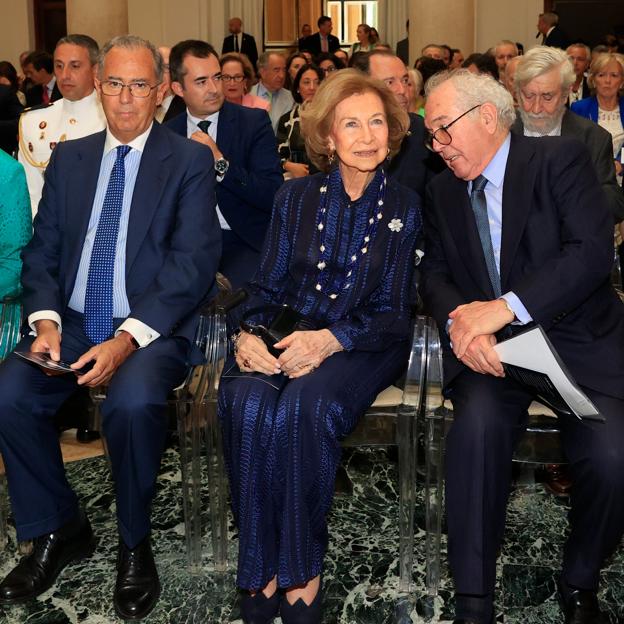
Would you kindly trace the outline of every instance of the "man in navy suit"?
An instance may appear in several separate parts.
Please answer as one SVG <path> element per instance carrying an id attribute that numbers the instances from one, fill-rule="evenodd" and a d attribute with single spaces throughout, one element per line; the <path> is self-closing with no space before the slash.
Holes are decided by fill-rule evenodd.
<path id="1" fill-rule="evenodd" d="M 150 508 L 167 429 L 167 395 L 183 379 L 190 361 L 200 306 L 212 292 L 220 250 L 220 237 L 214 207 L 213 157 L 207 148 L 181 139 L 152 121 L 162 94 L 163 59 L 149 41 L 126 35 L 109 41 L 100 52 L 97 85 L 107 121 L 107 130 L 78 140 L 59 143 L 51 158 L 31 241 L 23 253 L 23 303 L 28 335 L 17 345 L 17 351 L 46 352 L 53 360 L 69 361 L 76 370 L 91 366 L 89 372 L 51 376 L 13 354 L 0 365 L 0 449 L 6 468 L 18 540 L 34 539 L 33 553 L 22 559 L 0 584 L 0 603 L 15 603 L 31 599 L 49 588 L 65 565 L 93 553 L 94 541 L 90 525 L 67 481 L 52 415 L 78 387 L 108 384 L 107 397 L 102 406 L 103 428 L 107 442 L 115 484 L 119 541 L 117 576 L 113 600 L 117 614 L 124 619 L 141 619 L 152 610 L 161 590 L 150 544 Z"/>
<path id="2" fill-rule="evenodd" d="M 561 137 L 528 138 L 508 132 L 516 117 L 511 95 L 494 79 L 462 70 L 432 79 L 428 89 L 425 120 L 431 145 L 444 159 L 451 170 L 439 175 L 429 186 L 430 199 L 426 207 L 422 296 L 439 326 L 443 346 L 445 394 L 453 403 L 454 419 L 446 441 L 446 494 L 450 563 L 456 590 L 456 624 L 489 624 L 495 621 L 493 602 L 497 553 L 503 536 L 513 450 L 524 427 L 533 393 L 506 377 L 493 345 L 500 336 L 510 335 L 532 321 L 540 324 L 573 376 L 604 418 L 604 422 L 559 415 L 563 444 L 574 483 L 571 495 L 570 532 L 565 545 L 558 592 L 567 624 L 595 624 L 604 622 L 596 596 L 602 564 L 618 545 L 624 530 L 624 306 L 609 281 L 613 257 L 613 218 L 586 148 L 578 141 Z"/>
<path id="3" fill-rule="evenodd" d="M 170 68 L 172 76 L 172 90 L 185 100 L 187 112 L 168 122 L 167 126 L 181 135 L 208 146 L 212 151 L 215 163 L 211 170 L 216 179 L 217 212 L 222 231 L 223 251 L 219 270 L 236 286 L 241 286 L 253 277 L 259 264 L 260 253 L 270 218 L 274 196 L 283 181 L 276 144 L 269 117 L 264 110 L 247 108 L 228 103 L 224 98 L 219 60 L 214 48 L 204 41 L 188 40 L 176 44 L 170 54 Z"/>
<path id="4" fill-rule="evenodd" d="M 333 53 L 340 48 L 340 40 L 335 36 L 331 34 L 333 26 L 332 19 L 328 16 L 322 16 L 317 20 L 318 32 L 307 37 L 302 43 L 300 47 L 301 51 L 309 51 L 315 56 L 323 52 Z"/>
<path id="5" fill-rule="evenodd" d="M 242 31 L 243 21 L 238 17 L 234 17 L 229 20 L 229 29 L 230 35 L 224 38 L 222 46 L 222 54 L 230 52 L 239 52 L 247 56 L 255 71 L 258 58 L 258 53 L 256 43 L 253 36 Z"/>

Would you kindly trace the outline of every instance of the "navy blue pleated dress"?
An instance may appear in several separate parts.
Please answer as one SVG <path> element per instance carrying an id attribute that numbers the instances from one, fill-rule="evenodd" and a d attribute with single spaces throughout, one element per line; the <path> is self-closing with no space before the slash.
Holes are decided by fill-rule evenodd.
<path id="1" fill-rule="evenodd" d="M 242 311 L 263 304 L 287 304 L 333 333 L 345 350 L 329 357 L 314 371 L 292 381 L 282 375 L 241 374 L 233 358 L 226 363 L 219 391 L 219 411 L 234 514 L 239 530 L 238 586 L 250 590 L 262 589 L 275 575 L 282 589 L 303 584 L 320 573 L 328 538 L 326 516 L 332 501 L 335 475 L 341 454 L 340 440 L 349 433 L 378 393 L 398 378 L 406 366 L 409 348 L 410 310 L 414 290 L 413 273 L 416 240 L 421 228 L 420 199 L 409 189 L 388 181 L 380 168 L 360 199 L 353 203 L 344 191 L 337 166 L 329 173 L 288 181 L 276 195 L 271 223 L 266 239 L 260 267 L 250 287 L 251 297 Z M 270 318 L 258 318 L 253 321 L 269 323 Z"/>

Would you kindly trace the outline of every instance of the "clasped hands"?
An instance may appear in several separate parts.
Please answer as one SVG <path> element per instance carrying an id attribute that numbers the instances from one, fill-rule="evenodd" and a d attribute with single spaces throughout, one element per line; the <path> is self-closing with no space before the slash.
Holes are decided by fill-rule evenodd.
<path id="1" fill-rule="evenodd" d="M 131 354 L 135 350 L 131 335 L 122 330 L 117 336 L 92 347 L 70 366 L 74 369 L 79 370 L 93 361 L 94 365 L 89 371 L 78 377 L 77 384 L 92 387 L 108 383 L 118 368 Z M 60 355 L 61 335 L 55 322 L 50 320 L 41 320 L 36 322 L 37 335 L 30 348 L 31 352 L 47 352 L 53 360 L 60 361 Z M 45 374 L 52 375 L 59 374 L 44 369 Z"/>
<path id="2" fill-rule="evenodd" d="M 493 347 L 497 342 L 494 334 L 506 325 L 512 322 L 514 317 L 503 300 L 497 299 L 492 301 L 482 302 L 478 301 L 458 306 L 448 315 L 451 322 L 449 332 L 453 351 L 457 358 L 474 371 L 483 374 L 488 374 L 499 377 L 504 377 L 504 370 L 497 354 Z"/>
<path id="3" fill-rule="evenodd" d="M 268 350 L 264 342 L 256 336 L 244 332 L 240 334 L 237 342 L 236 361 L 242 372 L 260 372 L 268 375 L 283 374 L 292 379 L 303 376 L 313 371 L 328 357 L 334 353 L 342 350 L 342 346 L 328 329 L 309 331 L 295 331 L 274 345 L 276 349 L 284 349 L 279 358 L 275 358 Z"/>

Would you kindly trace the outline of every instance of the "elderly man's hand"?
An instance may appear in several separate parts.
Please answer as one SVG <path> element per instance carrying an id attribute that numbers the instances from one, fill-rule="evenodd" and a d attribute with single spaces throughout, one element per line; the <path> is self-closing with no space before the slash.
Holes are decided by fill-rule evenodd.
<path id="1" fill-rule="evenodd" d="M 57 323 L 51 320 L 43 319 L 35 322 L 35 326 L 37 335 L 30 348 L 30 352 L 44 353 L 48 353 L 53 361 L 60 361 L 60 355 L 61 335 Z M 55 371 L 41 367 L 41 369 L 47 376 L 55 376 L 64 373 Z"/>
<path id="2" fill-rule="evenodd" d="M 478 336 L 493 334 L 514 320 L 514 315 L 508 308 L 505 301 L 500 299 L 484 302 L 475 302 L 458 306 L 449 314 L 449 318 L 453 321 L 449 329 L 449 334 L 454 352 L 458 359 L 462 360 L 471 342 Z"/>
<path id="3" fill-rule="evenodd" d="M 132 336 L 123 330 L 118 336 L 94 346 L 90 349 L 71 365 L 72 368 L 78 370 L 84 367 L 92 361 L 96 362 L 92 369 L 78 377 L 78 384 L 92 387 L 108 383 L 118 368 L 136 349 L 132 342 Z"/>
<path id="4" fill-rule="evenodd" d="M 497 353 L 493 348 L 497 341 L 493 334 L 479 336 L 473 339 L 466 350 L 465 355 L 460 359 L 464 364 L 474 371 L 483 374 L 488 374 L 499 377 L 504 377 L 504 370 Z"/>
<path id="5" fill-rule="evenodd" d="M 343 350 L 342 346 L 332 333 L 327 329 L 312 331 L 296 331 L 286 337 L 274 346 L 284 350 L 278 359 L 282 372 L 292 378 L 298 378 L 313 371 L 328 357 L 332 354 Z"/>

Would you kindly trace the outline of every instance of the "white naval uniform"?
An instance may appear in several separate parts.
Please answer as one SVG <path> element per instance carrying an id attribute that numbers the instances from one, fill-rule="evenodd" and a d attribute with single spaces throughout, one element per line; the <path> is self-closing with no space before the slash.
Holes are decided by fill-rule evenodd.
<path id="1" fill-rule="evenodd" d="M 100 131 L 106 128 L 106 120 L 95 89 L 89 96 L 77 101 L 71 101 L 64 98 L 58 100 L 49 106 L 25 111 L 20 118 L 19 127 L 19 149 L 18 160 L 24 166 L 31 203 L 33 217 L 35 216 L 41 196 L 44 183 L 44 176 L 52 151 L 58 142 L 80 138 Z"/>

